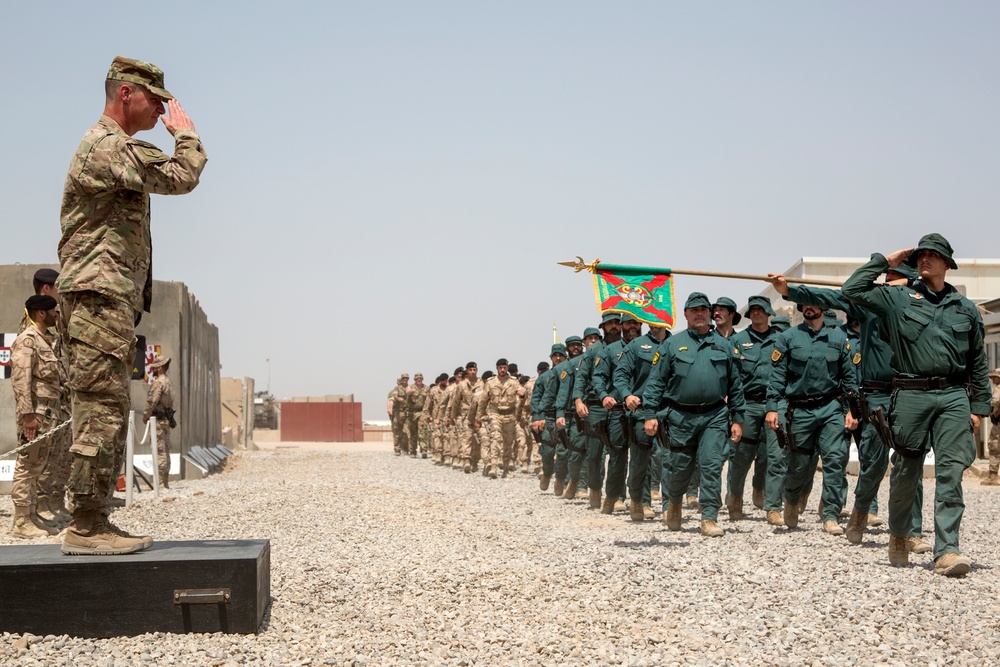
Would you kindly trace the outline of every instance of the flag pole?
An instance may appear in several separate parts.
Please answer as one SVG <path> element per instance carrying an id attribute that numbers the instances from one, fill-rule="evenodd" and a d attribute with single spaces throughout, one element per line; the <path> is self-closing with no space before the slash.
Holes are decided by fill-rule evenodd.
<path id="1" fill-rule="evenodd" d="M 775 280 L 767 275 L 702 271 L 648 267 L 638 267 L 653 272 L 682 275 L 687 275 L 763 281 L 773 284 Z M 588 263 L 578 256 L 576 261 L 558 262 L 559 265 L 566 266 L 580 272 L 585 270 L 593 274 L 601 266 L 611 269 L 613 265 L 601 263 L 600 259 L 596 259 L 594 262 Z M 785 276 L 785 281 L 789 283 L 825 286 L 840 288 L 844 283 L 830 280 L 794 278 Z"/>

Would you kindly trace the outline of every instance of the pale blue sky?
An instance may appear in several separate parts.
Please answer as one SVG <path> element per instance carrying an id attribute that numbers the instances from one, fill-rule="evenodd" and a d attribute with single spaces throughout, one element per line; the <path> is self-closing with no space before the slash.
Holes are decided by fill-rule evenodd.
<path id="1" fill-rule="evenodd" d="M 612 262 L 755 273 L 784 270 L 802 256 L 860 256 L 910 245 L 929 230 L 945 232 L 960 257 L 997 257 L 1000 78 L 1000 6 L 993 2 L 904 2 L 608 2 L 122 3 L 8 3 L 0 33 L 1 124 L 6 134 L 0 172 L 1 262 L 55 262 L 61 187 L 71 153 L 103 107 L 103 76 L 115 54 L 148 60 L 165 69 L 167 88 L 187 107 L 211 156 L 200 186 L 190 196 L 153 198 L 154 277 L 186 282 L 219 330 L 224 376 L 252 375 L 264 386 L 271 358 L 271 389 L 279 396 L 354 392 L 369 419 L 381 417 L 385 396 L 399 372 L 436 374 L 475 359 L 483 370 L 504 355 L 529 372 L 547 353 L 553 321 L 564 338 L 598 321 L 590 279 L 554 264 L 578 255 Z M 744 301 L 760 284 L 677 277 L 678 300 L 695 289 Z M 173 142 L 161 126 L 139 136 L 169 151 Z"/>

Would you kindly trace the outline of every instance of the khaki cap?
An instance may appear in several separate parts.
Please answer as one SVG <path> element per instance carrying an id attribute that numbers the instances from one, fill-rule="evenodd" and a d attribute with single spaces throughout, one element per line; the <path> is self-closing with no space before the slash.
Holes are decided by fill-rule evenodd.
<path id="1" fill-rule="evenodd" d="M 995 377 L 1000 378 L 1000 368 L 997 368 L 992 370 L 988 373 L 989 377 Z"/>
<path id="2" fill-rule="evenodd" d="M 154 369 L 159 368 L 171 362 L 171 358 L 168 356 L 164 356 L 160 355 L 155 358 L 149 365 L 150 369 Z"/>
<path id="3" fill-rule="evenodd" d="M 141 85 L 154 95 L 165 101 L 175 99 L 164 87 L 164 74 L 162 70 L 150 63 L 118 56 L 114 58 L 106 78 L 110 80 L 123 81 Z"/>

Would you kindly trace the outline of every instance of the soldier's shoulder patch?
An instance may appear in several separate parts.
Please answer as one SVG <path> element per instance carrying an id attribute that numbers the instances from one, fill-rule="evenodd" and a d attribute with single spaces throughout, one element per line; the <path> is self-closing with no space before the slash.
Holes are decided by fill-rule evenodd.
<path id="1" fill-rule="evenodd" d="M 139 140 L 133 139 L 128 143 L 133 153 L 142 164 L 147 166 L 153 164 L 168 162 L 170 158 L 153 144 Z"/>
<path id="2" fill-rule="evenodd" d="M 860 364 L 861 356 L 860 352 L 856 352 L 853 357 L 852 361 L 854 365 Z"/>
<path id="3" fill-rule="evenodd" d="M 25 335 L 20 342 L 20 346 L 28 348 L 32 348 L 35 346 L 35 342 L 32 336 L 28 335 Z"/>
<path id="4" fill-rule="evenodd" d="M 652 365 L 656 365 L 657 364 L 660 357 L 660 352 L 655 352 L 652 361 Z"/>
<path id="5" fill-rule="evenodd" d="M 599 365 L 601 361 L 601 357 L 597 357 L 595 360 L 594 366 L 595 368 Z"/>
<path id="6" fill-rule="evenodd" d="M 560 375 L 560 379 L 564 379 L 566 378 L 568 373 L 567 372 L 566 370 L 563 370 Z"/>
<path id="7" fill-rule="evenodd" d="M 617 357 L 617 361 L 620 361 L 624 353 L 624 350 L 620 352 L 619 353 Z"/>
<path id="8" fill-rule="evenodd" d="M 776 362 L 780 359 L 782 355 L 781 352 L 776 349 L 772 352 L 771 358 L 772 362 Z"/>
<path id="9" fill-rule="evenodd" d="M 681 351 L 685 351 L 689 348 L 686 346 L 682 346 L 678 348 L 679 353 Z"/>
<path id="10" fill-rule="evenodd" d="M 851 348 L 850 342 L 847 342 L 846 344 L 846 348 L 849 352 Z"/>

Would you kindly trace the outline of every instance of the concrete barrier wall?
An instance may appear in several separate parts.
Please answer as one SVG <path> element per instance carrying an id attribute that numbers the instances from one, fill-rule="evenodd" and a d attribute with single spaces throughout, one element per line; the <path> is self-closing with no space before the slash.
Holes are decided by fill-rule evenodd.
<path id="1" fill-rule="evenodd" d="M 153 281 L 152 313 L 144 313 L 136 334 L 146 336 L 147 345 L 159 345 L 161 354 L 169 355 L 172 359 L 168 375 L 174 384 L 178 426 L 172 433 L 172 447 L 175 452 L 183 454 L 192 446 L 213 446 L 220 442 L 222 426 L 218 329 L 210 322 L 194 296 L 182 282 Z M 36 270 L 47 266 L 58 270 L 58 265 L 0 265 L 0 333 L 17 333 L 25 299 L 33 293 L 32 278 Z M 12 449 L 16 443 L 14 398 L 10 382 L 0 376 L 0 452 Z M 132 382 L 131 393 L 132 409 L 141 412 L 144 408 L 149 385 L 137 380 Z M 182 476 L 199 476 L 198 470 L 182 461 Z M 0 493 L 10 487 L 0 483 Z M 141 434 L 141 421 L 136 422 Z"/>

